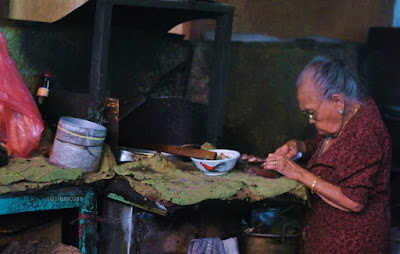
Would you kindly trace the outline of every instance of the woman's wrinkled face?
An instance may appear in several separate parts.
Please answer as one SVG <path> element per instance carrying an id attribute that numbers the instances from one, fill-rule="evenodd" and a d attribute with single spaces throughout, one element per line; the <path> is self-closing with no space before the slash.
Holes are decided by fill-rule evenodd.
<path id="1" fill-rule="evenodd" d="M 326 98 L 324 94 L 327 91 L 322 91 L 322 92 L 315 88 L 314 79 L 310 73 L 304 72 L 301 78 L 299 85 L 297 89 L 297 97 L 301 111 L 307 114 L 313 116 L 309 118 L 310 124 L 314 124 L 316 129 L 319 134 L 327 135 L 337 133 L 339 132 L 342 125 L 343 117 L 338 112 L 337 106 L 335 104 L 330 98 Z"/>

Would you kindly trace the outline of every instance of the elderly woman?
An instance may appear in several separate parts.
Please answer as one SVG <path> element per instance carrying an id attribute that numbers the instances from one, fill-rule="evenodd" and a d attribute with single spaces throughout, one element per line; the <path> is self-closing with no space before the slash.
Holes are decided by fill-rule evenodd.
<path id="1" fill-rule="evenodd" d="M 309 123 L 315 126 L 317 133 L 313 138 L 304 141 L 296 140 L 291 140 L 270 154 L 263 165 L 265 169 L 276 170 L 288 178 L 301 182 L 311 190 L 310 206 L 306 213 L 303 231 L 302 253 L 387 253 L 388 249 L 390 225 L 389 186 L 391 163 L 391 141 L 387 130 L 382 121 L 378 109 L 372 99 L 363 97 L 360 91 L 356 77 L 342 62 L 321 57 L 317 57 L 305 66 L 297 81 L 297 97 L 300 109 L 309 117 Z M 292 161 L 299 151 L 309 160 L 304 168 Z"/>

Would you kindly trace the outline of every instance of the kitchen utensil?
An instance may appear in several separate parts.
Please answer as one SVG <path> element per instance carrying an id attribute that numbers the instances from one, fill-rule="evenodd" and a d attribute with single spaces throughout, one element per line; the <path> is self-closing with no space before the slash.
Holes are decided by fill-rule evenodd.
<path id="1" fill-rule="evenodd" d="M 206 159 L 212 160 L 216 158 L 217 153 L 213 151 L 211 151 L 199 149 L 188 147 L 177 146 L 173 145 L 155 144 L 151 144 L 149 145 L 145 145 L 145 149 L 146 148 L 154 150 L 161 152 L 165 152 L 182 156 L 197 158 Z"/>
<path id="2" fill-rule="evenodd" d="M 137 148 L 121 147 L 119 147 L 118 152 L 118 162 L 122 163 L 125 162 L 134 161 L 140 159 L 148 158 L 154 156 L 157 152 L 158 151 Z M 161 154 L 166 157 L 170 159 L 175 159 L 179 160 L 179 157 L 173 154 L 167 153 L 162 152 Z"/>

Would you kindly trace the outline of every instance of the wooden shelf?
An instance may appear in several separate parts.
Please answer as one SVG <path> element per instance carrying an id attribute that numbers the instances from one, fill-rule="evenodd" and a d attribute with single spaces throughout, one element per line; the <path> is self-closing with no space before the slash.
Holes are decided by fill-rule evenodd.
<path id="1" fill-rule="evenodd" d="M 232 30 L 233 14 L 234 8 L 230 5 L 191 0 L 181 1 L 151 0 L 97 0 L 95 9 L 93 42 L 89 89 L 90 103 L 88 111 L 89 118 L 96 122 L 101 122 L 102 118 L 101 111 L 104 107 L 105 99 L 108 90 L 107 83 L 108 52 L 109 48 L 111 25 L 129 25 L 142 26 L 147 29 L 157 29 L 166 32 L 177 24 L 187 21 L 199 19 L 214 19 L 216 22 L 213 65 L 211 71 L 209 87 L 210 87 L 208 110 L 207 129 L 207 140 L 213 144 L 218 145 L 222 132 L 224 118 L 225 98 L 230 68 L 230 46 Z"/>

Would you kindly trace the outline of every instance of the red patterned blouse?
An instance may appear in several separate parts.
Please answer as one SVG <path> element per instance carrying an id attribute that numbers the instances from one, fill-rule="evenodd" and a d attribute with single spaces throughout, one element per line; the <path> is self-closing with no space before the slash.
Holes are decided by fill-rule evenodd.
<path id="1" fill-rule="evenodd" d="M 391 141 L 387 130 L 381 118 L 377 107 L 372 99 L 366 99 L 358 111 L 350 120 L 343 130 L 340 136 L 326 151 L 318 156 L 324 139 L 323 135 L 316 135 L 313 139 L 306 140 L 307 148 L 310 158 L 306 167 L 314 174 L 331 183 L 339 186 L 344 194 L 352 200 L 366 206 L 360 213 L 342 211 L 329 205 L 314 193 L 310 200 L 311 206 L 306 212 L 301 248 L 302 253 L 375 253 L 388 253 L 390 225 L 390 191 L 389 187 L 391 166 Z"/>

